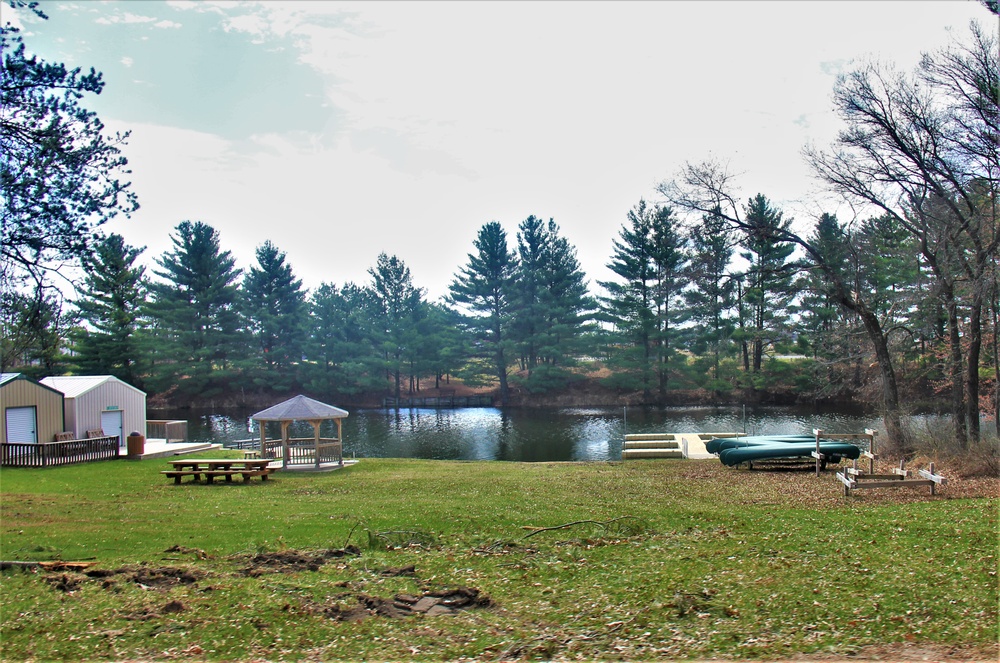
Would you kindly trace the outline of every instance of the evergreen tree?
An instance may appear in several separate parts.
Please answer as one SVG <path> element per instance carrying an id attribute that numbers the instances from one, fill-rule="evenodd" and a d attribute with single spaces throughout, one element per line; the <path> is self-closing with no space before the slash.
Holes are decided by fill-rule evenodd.
<path id="1" fill-rule="evenodd" d="M 97 115 L 80 104 L 85 95 L 100 94 L 104 87 L 103 76 L 92 68 L 86 74 L 79 68 L 69 70 L 62 63 L 49 63 L 28 52 L 19 29 L 7 21 L 0 29 L 0 50 L 3 60 L 0 70 L 0 257 L 0 286 L 6 292 L 21 286 L 25 279 L 31 282 L 36 293 L 36 310 L 41 311 L 46 305 L 43 285 L 49 270 L 58 271 L 65 262 L 73 263 L 88 254 L 94 229 L 119 214 L 127 216 L 139 207 L 129 183 L 118 179 L 129 170 L 120 149 L 126 142 L 129 133 L 109 135 Z M 27 8 L 26 14 L 48 19 L 33 3 L 18 3 L 11 8 Z"/>
<path id="2" fill-rule="evenodd" d="M 238 304 L 238 281 L 240 273 L 230 252 L 221 250 L 217 231 L 203 222 L 184 221 L 177 226 L 175 235 L 171 237 L 173 249 L 155 261 L 162 269 L 154 272 L 162 281 L 149 285 L 153 300 L 151 309 L 156 339 L 156 365 L 154 369 L 157 391 L 164 391 L 176 385 L 178 392 L 188 397 L 212 397 L 228 392 L 236 373 L 236 363 L 246 358 L 246 344 L 242 342 Z"/>
<path id="3" fill-rule="evenodd" d="M 610 381 L 614 385 L 642 388 L 644 399 L 649 400 L 652 385 L 655 380 L 661 399 L 666 393 L 669 361 L 675 350 L 673 341 L 676 334 L 676 325 L 684 316 L 681 294 L 683 289 L 682 275 L 686 259 L 683 252 L 684 240 L 677 231 L 676 221 L 670 208 L 656 206 L 649 209 L 643 199 L 628 213 L 628 224 L 620 230 L 620 240 L 613 241 L 614 253 L 612 261 L 607 266 L 625 281 L 600 283 L 610 294 L 603 299 L 603 318 L 612 323 L 619 332 L 622 349 L 612 355 L 611 364 L 625 374 Z"/>
<path id="4" fill-rule="evenodd" d="M 619 230 L 619 239 L 613 240 L 613 256 L 607 267 L 620 277 L 621 281 L 598 282 L 609 294 L 602 298 L 602 318 L 613 325 L 615 345 L 621 347 L 609 356 L 609 365 L 614 369 L 609 383 L 615 386 L 642 389 L 644 401 L 649 401 L 655 373 L 652 359 L 657 323 L 654 307 L 654 291 L 657 275 L 653 260 L 653 249 L 652 211 L 643 199 L 627 215 L 627 223 Z"/>
<path id="5" fill-rule="evenodd" d="M 306 304 L 301 280 L 296 279 L 282 252 L 277 249 L 269 240 L 256 249 L 257 266 L 252 266 L 245 276 L 243 285 L 244 315 L 247 327 L 255 341 L 256 349 L 259 353 L 255 358 L 259 374 L 254 379 L 256 385 L 278 391 L 288 391 L 295 383 L 295 368 L 302 359 L 306 317 Z"/>
<path id="6" fill-rule="evenodd" d="M 501 403 L 507 405 L 509 398 L 508 373 L 512 299 L 514 295 L 517 270 L 517 256 L 508 247 L 506 234 L 499 223 L 494 221 L 486 224 L 480 229 L 474 243 L 476 253 L 468 255 L 468 263 L 459 272 L 451 283 L 449 299 L 452 303 L 464 306 L 473 314 L 468 323 L 476 341 L 491 355 L 493 373 L 499 384 Z"/>
<path id="7" fill-rule="evenodd" d="M 354 395 L 384 388 L 383 363 L 373 344 L 370 310 L 373 306 L 371 292 L 350 282 L 338 289 L 332 284 L 324 283 L 312 293 L 309 302 L 311 332 L 306 343 L 307 362 L 306 367 L 307 388 L 313 393 L 335 395 Z"/>
<path id="8" fill-rule="evenodd" d="M 696 349 L 701 355 L 701 344 L 712 359 L 712 373 L 708 387 L 716 394 L 730 387 L 721 378 L 721 360 L 728 353 L 734 328 L 729 313 L 733 310 L 736 283 L 729 273 L 733 252 L 734 237 L 727 221 L 718 214 L 702 214 L 701 222 L 691 228 L 689 239 L 691 251 L 687 274 L 691 287 L 683 292 L 690 318 L 694 323 L 695 337 L 700 340 Z"/>
<path id="9" fill-rule="evenodd" d="M 468 346 L 467 337 L 463 330 L 463 321 L 460 313 L 441 304 L 423 302 L 424 312 L 418 325 L 417 352 L 411 378 L 418 381 L 413 385 L 415 390 L 419 390 L 419 378 L 428 375 L 433 375 L 435 388 L 440 388 L 441 380 L 461 369 L 469 357 L 470 350 Z"/>
<path id="10" fill-rule="evenodd" d="M 864 330 L 855 314 L 840 305 L 828 274 L 811 263 L 796 284 L 797 290 L 802 293 L 797 305 L 791 309 L 796 315 L 799 347 L 819 361 L 815 366 L 823 372 L 814 375 L 814 382 L 819 390 L 818 396 L 831 397 L 860 386 L 862 353 L 858 347 L 858 339 L 864 336 Z M 837 272 L 840 281 L 853 281 L 852 271 L 857 263 L 857 252 L 852 249 L 852 239 L 836 216 L 824 213 L 818 219 L 810 242 L 826 257 L 828 270 Z M 855 367 L 853 384 L 847 385 L 834 368 L 840 363 L 847 366 L 852 361 Z"/>
<path id="11" fill-rule="evenodd" d="M 745 288 L 743 292 L 743 300 L 749 313 L 749 332 L 747 339 L 752 361 L 752 370 L 755 374 L 761 371 L 763 351 L 765 346 L 780 338 L 787 319 L 787 308 L 794 294 L 791 285 L 797 266 L 788 261 L 795 247 L 782 238 L 790 226 L 790 220 L 784 220 L 781 212 L 773 208 L 765 196 L 758 194 L 747 203 L 745 210 L 745 224 L 742 257 L 750 263 L 745 273 Z"/>
<path id="12" fill-rule="evenodd" d="M 53 288 L 42 288 L 30 296 L 16 291 L 0 291 L 0 369 L 4 372 L 19 371 L 34 377 L 41 377 L 62 373 L 66 363 L 64 343 L 74 322 L 73 317 L 65 313 L 59 293 Z"/>
<path id="13" fill-rule="evenodd" d="M 111 234 L 95 243 L 94 252 L 83 260 L 86 274 L 80 295 L 75 304 L 85 328 L 79 328 L 75 334 L 75 362 L 82 372 L 93 374 L 111 374 L 132 385 L 142 388 L 143 359 L 146 351 L 142 335 L 145 328 L 143 313 L 146 305 L 147 286 L 144 267 L 135 263 L 145 248 L 130 247 L 119 234 Z"/>
<path id="14" fill-rule="evenodd" d="M 528 374 L 526 384 L 530 390 L 543 391 L 564 386 L 570 376 L 568 368 L 574 364 L 576 356 L 585 352 L 590 327 L 587 323 L 594 306 L 588 295 L 585 277 L 579 265 L 575 250 L 564 237 L 559 236 L 559 226 L 551 219 L 547 224 L 534 216 L 530 216 L 518 226 L 518 270 L 516 295 L 512 300 L 515 306 L 514 331 L 519 350 L 521 366 Z"/>
<path id="15" fill-rule="evenodd" d="M 413 285 L 410 270 L 399 258 L 382 253 L 378 257 L 376 266 L 367 270 L 372 279 L 370 290 L 372 295 L 374 331 L 375 339 L 382 353 L 387 374 L 393 380 L 395 398 L 400 398 L 402 369 L 412 356 L 416 345 L 416 328 L 422 315 L 423 291 Z"/>
<path id="16" fill-rule="evenodd" d="M 670 207 L 657 206 L 654 211 L 653 222 L 653 261 L 656 271 L 656 285 L 654 289 L 654 300 L 656 305 L 657 333 L 657 369 L 658 387 L 661 398 L 666 394 L 669 366 L 675 352 L 674 338 L 677 334 L 677 325 L 683 321 L 686 315 L 683 305 L 684 273 L 687 262 L 685 251 L 686 241 L 678 231 L 678 223 Z"/>

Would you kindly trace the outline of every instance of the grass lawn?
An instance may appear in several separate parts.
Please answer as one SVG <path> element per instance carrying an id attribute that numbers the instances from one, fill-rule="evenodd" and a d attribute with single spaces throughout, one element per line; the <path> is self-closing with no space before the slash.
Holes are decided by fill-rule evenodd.
<path id="1" fill-rule="evenodd" d="M 624 463 L 553 463 L 455 462 L 371 459 L 329 474 L 278 472 L 268 481 L 175 485 L 159 473 L 165 460 L 123 460 L 41 470 L 5 469 L 0 472 L 0 560 L 91 560 L 95 565 L 83 570 L 7 569 L 0 576 L 0 655 L 1 659 L 317 659 L 380 660 L 641 659 L 914 658 L 998 660 L 998 479 L 955 480 L 932 497 L 926 488 L 859 491 L 847 498 L 831 472 L 745 470 L 722 467 L 717 461 L 631 461 Z M 464 608 L 441 616 L 415 609 L 420 600 Z"/>

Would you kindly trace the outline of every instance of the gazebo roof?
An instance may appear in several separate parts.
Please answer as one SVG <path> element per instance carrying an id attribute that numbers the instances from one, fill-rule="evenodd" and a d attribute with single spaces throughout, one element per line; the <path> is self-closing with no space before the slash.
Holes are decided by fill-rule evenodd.
<path id="1" fill-rule="evenodd" d="M 290 399 L 261 411 L 251 416 L 251 419 L 258 421 L 292 421 L 296 420 L 309 421 L 328 419 L 338 419 L 347 417 L 349 413 L 345 410 L 315 400 L 302 395 L 298 395 Z"/>

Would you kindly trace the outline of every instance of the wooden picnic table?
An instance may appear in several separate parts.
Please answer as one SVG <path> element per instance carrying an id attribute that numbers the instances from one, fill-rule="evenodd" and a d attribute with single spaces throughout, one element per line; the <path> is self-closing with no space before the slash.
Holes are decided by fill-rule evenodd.
<path id="1" fill-rule="evenodd" d="M 240 459 L 200 459 L 175 459 L 168 461 L 173 469 L 160 471 L 165 475 L 174 479 L 175 484 L 180 484 L 183 476 L 190 476 L 197 482 L 204 473 L 207 483 L 211 483 L 216 476 L 224 476 L 227 482 L 231 482 L 234 475 L 241 475 L 246 483 L 252 476 L 260 476 L 263 482 L 275 469 L 269 467 L 270 459 L 254 459 L 250 458 Z"/>

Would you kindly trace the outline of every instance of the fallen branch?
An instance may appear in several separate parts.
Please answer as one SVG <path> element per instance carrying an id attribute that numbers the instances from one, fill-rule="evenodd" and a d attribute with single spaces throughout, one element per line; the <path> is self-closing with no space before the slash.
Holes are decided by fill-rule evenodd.
<path id="1" fill-rule="evenodd" d="M 48 571 L 75 570 L 79 571 L 90 567 L 98 563 L 97 562 L 77 561 L 0 561 L 0 570 L 5 570 L 13 568 L 31 569 L 38 568 Z"/>
<path id="2" fill-rule="evenodd" d="M 624 519 L 633 518 L 635 517 L 627 515 L 607 520 L 609 521 L 584 520 L 576 521 L 555 526 L 538 528 L 527 526 L 524 528 L 533 530 L 527 534 L 521 539 L 526 539 L 539 533 L 549 531 L 559 530 L 583 524 L 594 524 L 606 528 L 613 523 Z"/>

